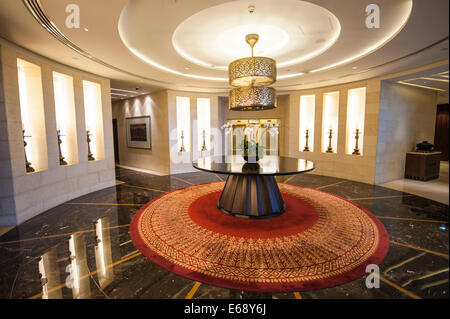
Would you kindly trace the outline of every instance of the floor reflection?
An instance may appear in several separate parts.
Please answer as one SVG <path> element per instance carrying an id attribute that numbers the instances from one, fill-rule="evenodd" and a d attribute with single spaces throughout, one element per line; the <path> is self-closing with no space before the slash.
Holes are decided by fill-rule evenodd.
<path id="1" fill-rule="evenodd" d="M 40 282 L 42 286 L 42 299 L 59 299 L 63 298 L 62 288 L 71 289 L 72 299 L 83 299 L 90 298 L 92 294 L 91 281 L 96 285 L 99 290 L 103 290 L 114 281 L 114 273 L 112 253 L 113 246 L 111 242 L 111 230 L 109 217 L 104 217 L 98 219 L 95 223 L 95 246 L 93 247 L 87 244 L 86 236 L 86 232 L 77 232 L 70 235 L 68 240 L 58 245 L 51 248 L 37 259 L 38 263 Z M 88 255 L 92 254 L 91 249 L 95 257 L 95 262 L 96 270 L 91 272 L 88 266 Z M 120 244 L 118 242 L 114 248 L 120 256 Z M 92 280 L 95 276 L 96 280 Z"/>

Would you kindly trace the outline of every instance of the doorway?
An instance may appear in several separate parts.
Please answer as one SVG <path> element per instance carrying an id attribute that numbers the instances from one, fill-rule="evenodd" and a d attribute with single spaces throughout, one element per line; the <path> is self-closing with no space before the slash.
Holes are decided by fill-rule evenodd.
<path id="1" fill-rule="evenodd" d="M 113 135 L 114 151 L 115 163 L 117 164 L 121 163 L 119 161 L 119 147 L 118 132 L 117 119 L 113 119 L 112 121 L 113 127 Z"/>
<path id="2" fill-rule="evenodd" d="M 437 107 L 436 119 L 435 132 L 434 146 L 436 151 L 442 152 L 441 157 L 441 161 L 449 161 L 449 104 L 438 104 Z"/>

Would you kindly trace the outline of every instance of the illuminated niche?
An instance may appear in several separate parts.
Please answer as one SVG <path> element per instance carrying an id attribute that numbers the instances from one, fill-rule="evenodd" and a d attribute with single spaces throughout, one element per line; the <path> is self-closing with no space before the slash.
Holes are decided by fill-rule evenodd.
<path id="1" fill-rule="evenodd" d="M 356 134 L 358 131 L 358 144 L 359 154 L 354 155 L 363 155 L 363 144 L 365 111 L 366 89 L 365 87 L 361 88 L 352 89 L 348 91 L 347 107 L 346 138 L 346 154 L 354 154 L 356 146 Z"/>
<path id="2" fill-rule="evenodd" d="M 198 151 L 210 151 L 211 146 L 210 135 L 211 128 L 210 111 L 210 98 L 197 98 L 197 104 L 198 138 Z"/>
<path id="3" fill-rule="evenodd" d="M 300 97 L 299 127 L 299 151 L 314 151 L 314 135 L 315 113 L 315 95 L 305 95 Z M 308 139 L 306 136 L 308 133 Z"/>
<path id="4" fill-rule="evenodd" d="M 177 128 L 178 148 L 178 152 L 189 152 L 191 143 L 190 138 L 190 101 L 189 97 L 176 97 Z"/>
<path id="5" fill-rule="evenodd" d="M 322 152 L 337 153 L 338 139 L 338 128 L 339 106 L 339 92 L 330 92 L 323 95 L 323 102 L 322 125 L 322 137 L 321 148 Z M 330 129 L 331 131 L 331 150 L 330 147 Z"/>
<path id="6" fill-rule="evenodd" d="M 56 72 L 53 72 L 54 95 L 55 103 L 56 125 L 56 130 L 59 131 L 61 142 L 60 146 L 61 148 L 61 154 L 69 165 L 78 163 L 77 129 L 76 126 L 76 116 L 74 98 L 73 78 L 70 76 Z"/>
<path id="7" fill-rule="evenodd" d="M 41 67 L 21 59 L 17 59 L 18 78 L 19 94 L 22 128 L 24 132 L 27 145 L 25 149 L 27 158 L 35 172 L 48 169 L 48 159 L 44 110 L 43 94 L 41 72 Z M 25 163 L 24 168 L 25 171 Z"/>
<path id="8" fill-rule="evenodd" d="M 89 141 L 90 150 L 95 160 L 104 160 L 104 146 L 103 123 L 102 107 L 101 92 L 101 88 L 100 84 L 84 80 L 83 81 L 84 104 L 85 116 L 85 122 L 86 126 L 85 130 L 86 134 L 86 141 L 88 132 L 89 132 L 89 136 L 90 142 Z"/>

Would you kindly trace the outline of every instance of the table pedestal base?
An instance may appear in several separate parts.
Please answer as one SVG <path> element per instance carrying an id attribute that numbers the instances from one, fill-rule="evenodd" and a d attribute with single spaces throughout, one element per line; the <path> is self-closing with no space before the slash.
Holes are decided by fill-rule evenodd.
<path id="1" fill-rule="evenodd" d="M 278 216 L 283 213 L 285 209 L 285 205 L 274 176 L 248 175 L 229 175 L 217 206 L 223 212 L 231 215 L 235 215 L 240 217 L 255 218 L 266 218 Z"/>

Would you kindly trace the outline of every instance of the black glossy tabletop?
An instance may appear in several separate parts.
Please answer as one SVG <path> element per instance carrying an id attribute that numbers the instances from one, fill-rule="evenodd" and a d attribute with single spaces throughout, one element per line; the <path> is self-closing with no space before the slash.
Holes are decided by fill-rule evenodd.
<path id="1" fill-rule="evenodd" d="M 243 155 L 234 155 L 232 156 L 213 156 L 201 158 L 192 163 L 193 167 L 197 169 L 209 172 L 232 175 L 284 175 L 304 173 L 314 169 L 314 163 L 303 159 L 268 155 L 265 156 L 256 163 L 246 162 L 242 156 Z"/>

